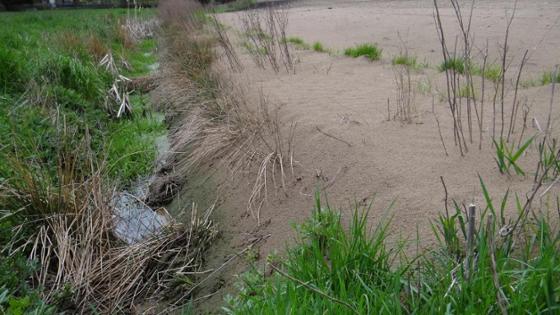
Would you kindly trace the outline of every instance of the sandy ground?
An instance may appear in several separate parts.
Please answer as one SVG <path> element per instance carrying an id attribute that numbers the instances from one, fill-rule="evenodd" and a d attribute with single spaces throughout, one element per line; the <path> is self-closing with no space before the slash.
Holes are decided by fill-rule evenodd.
<path id="1" fill-rule="evenodd" d="M 298 60 L 295 74 L 258 69 L 238 41 L 237 45 L 245 70 L 234 75 L 237 81 L 246 83 L 254 93 L 255 99 L 260 91 L 280 108 L 281 119 L 286 130 L 291 122 L 298 122 L 294 144 L 296 161 L 294 175 L 288 174 L 286 191 L 271 192 L 260 213 L 261 227 L 246 211 L 254 173 L 241 178 L 224 176 L 218 183 L 223 201 L 216 213 L 224 237 L 209 259 L 217 267 L 230 255 L 239 251 L 256 238 L 267 237 L 258 248 L 261 259 L 273 251 L 281 251 L 292 241 L 293 231 L 292 224 L 308 218 L 313 208 L 313 195 L 318 186 L 323 188 L 323 197 L 348 220 L 356 204 L 374 204 L 368 213 L 373 226 L 385 216 L 392 216 L 390 246 L 397 246 L 398 240 L 415 238 L 418 232 L 423 245 L 428 246 L 434 241 L 429 222 L 444 210 L 444 194 L 440 177 L 445 179 L 451 200 L 484 206 L 478 175 L 482 177 L 494 198 L 499 199 L 508 189 L 522 198 L 531 188 L 536 162 L 536 149 L 533 145 L 521 163 L 529 173 L 527 177 L 501 175 L 494 161 L 494 150 L 491 146 L 491 109 L 486 108 L 483 149 L 479 151 L 476 144 L 469 144 L 470 151 L 462 158 L 453 143 L 451 118 L 447 106 L 442 97 L 444 78 L 435 68 L 442 60 L 433 20 L 432 1 L 304 1 L 295 3 L 290 11 L 289 34 L 303 38 L 307 42 L 320 41 L 327 47 L 338 50 L 364 42 L 376 42 L 383 48 L 383 59 L 377 62 L 303 50 L 293 50 Z M 525 78 L 538 77 L 543 70 L 550 70 L 560 59 L 559 2 L 519 1 L 510 39 L 510 49 L 514 65 L 526 49 L 530 49 L 530 58 Z M 403 49 L 397 31 L 406 43 L 410 53 L 432 65 L 415 73 L 412 80 L 429 87 L 417 92 L 415 99 L 416 115 L 411 124 L 387 120 L 387 99 L 394 105 L 396 90 L 391 58 Z M 492 49 L 496 49 L 503 35 L 506 9 L 512 6 L 511 1 L 486 1 L 475 8 L 473 24 L 477 45 L 489 42 Z M 518 96 L 531 108 L 529 117 L 544 122 L 550 99 L 550 86 L 521 89 Z M 246 270 L 246 265 L 241 257 L 239 264 L 226 268 L 222 276 L 228 288 L 232 280 L 229 275 Z M 455 21 L 450 8 L 443 8 L 444 23 L 449 26 L 449 37 L 455 37 Z M 239 26 L 238 12 L 221 16 L 223 22 L 234 27 Z M 434 114 L 438 116 L 449 156 L 444 154 Z M 510 108 L 513 93 L 509 84 L 505 107 Z M 208 305 L 220 304 L 223 294 L 214 295 Z M 512 198 L 506 207 L 509 214 L 516 213 Z M 553 114 L 556 123 L 560 112 L 557 98 Z M 532 123 L 524 135 L 533 135 L 538 131 Z M 514 138 L 521 137 L 517 129 Z M 540 202 L 548 202 L 545 196 Z"/>

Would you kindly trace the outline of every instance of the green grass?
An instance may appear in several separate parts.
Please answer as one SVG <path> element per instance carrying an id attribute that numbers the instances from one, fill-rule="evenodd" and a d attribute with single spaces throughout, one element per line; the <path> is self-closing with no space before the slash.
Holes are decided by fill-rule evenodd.
<path id="1" fill-rule="evenodd" d="M 55 314 L 55 307 L 46 305 L 40 298 L 39 292 L 31 287 L 25 280 L 31 276 L 38 266 L 24 257 L 20 254 L 10 257 L 5 257 L 0 254 L 0 282 L 3 286 L 0 286 L 0 314 L 45 314 L 43 315 Z"/>
<path id="2" fill-rule="evenodd" d="M 299 37 L 288 37 L 286 40 L 287 42 L 292 44 L 301 46 L 305 45 L 305 41 L 301 38 Z"/>
<path id="3" fill-rule="evenodd" d="M 502 73 L 502 69 L 500 65 L 496 64 L 488 64 L 485 66 L 484 73 L 483 72 L 482 66 L 471 63 L 471 64 L 468 68 L 473 75 L 482 76 L 489 80 L 493 82 L 497 82 L 501 79 Z M 454 71 L 460 74 L 464 74 L 467 67 L 463 58 L 449 58 L 446 63 L 445 61 L 440 64 L 438 68 L 441 72 L 449 70 Z"/>
<path id="4" fill-rule="evenodd" d="M 322 208 L 319 202 L 311 218 L 297 228 L 297 243 L 282 257 L 271 256 L 267 261 L 272 273 L 268 276 L 263 275 L 259 266 L 239 277 L 236 294 L 227 296 L 224 309 L 227 314 L 495 314 L 500 312 L 494 274 L 499 280 L 499 287 L 507 301 L 509 314 L 526 314 L 555 313 L 560 306 L 560 251 L 560 236 L 543 217 L 538 217 L 532 222 L 525 221 L 518 231 L 522 239 L 501 238 L 496 234 L 505 223 L 504 210 L 511 198 L 507 192 L 496 206 L 481 178 L 481 186 L 486 204 L 479 210 L 475 225 L 472 252 L 476 253 L 476 259 L 466 260 L 467 250 L 465 241 L 467 219 L 460 205 L 455 203 L 454 213 L 442 214 L 433 224 L 433 232 L 437 243 L 433 249 L 412 257 L 407 257 L 398 242 L 387 243 L 389 225 L 384 221 L 370 229 L 367 221 L 368 209 L 355 210 L 348 229 L 342 224 L 340 214 L 327 207 Z M 523 210 L 519 199 L 516 195 L 517 211 Z M 497 261 L 494 268 L 491 259 Z"/>
<path id="5" fill-rule="evenodd" d="M 541 74 L 540 77 L 534 78 L 529 79 L 522 82 L 521 85 L 524 88 L 541 86 L 550 84 L 554 82 L 556 83 L 560 83 L 560 73 L 557 74 L 555 80 L 554 79 L 554 73 L 551 71 L 546 71 Z"/>
<path id="6" fill-rule="evenodd" d="M 315 42 L 311 45 L 306 42 L 301 38 L 299 37 L 294 36 L 286 38 L 286 42 L 291 44 L 295 46 L 297 48 L 307 50 L 313 50 L 313 51 L 322 53 L 329 52 L 329 49 L 325 48 L 323 44 L 321 42 L 317 41 Z"/>
<path id="7" fill-rule="evenodd" d="M 413 56 L 405 55 L 396 55 L 392 60 L 392 64 L 394 65 L 398 65 L 405 66 L 418 71 L 424 68 L 428 68 L 429 66 L 427 62 L 421 63 L 417 61 L 417 57 Z"/>
<path id="8" fill-rule="evenodd" d="M 217 13 L 222 13 L 239 11 L 248 9 L 252 7 L 256 4 L 256 0 L 236 0 L 231 2 L 223 4 L 215 5 L 215 6 L 211 8 L 212 12 Z"/>
<path id="9" fill-rule="evenodd" d="M 13 13 L 0 13 L 7 26 L 0 29 L 0 37 L 7 44 L 0 47 L 0 119 L 7 121 L 0 130 L 1 139 L 9 139 L 17 135 L 18 143 L 23 145 L 36 147 L 37 154 L 45 161 L 54 160 L 56 144 L 52 140 L 58 128 L 56 119 L 45 119 L 57 115 L 65 120 L 67 126 L 74 128 L 77 136 L 84 136 L 87 132 L 92 138 L 92 145 L 103 148 L 119 122 L 114 122 L 107 114 L 104 103 L 106 94 L 114 79 L 112 74 L 97 66 L 99 45 L 104 45 L 113 49 L 115 58 L 121 55 L 125 56 L 131 66 L 131 70 L 121 69 L 123 74 L 133 77 L 149 73 L 149 65 L 155 62 L 155 39 L 142 40 L 138 45 L 130 46 L 123 39 L 117 24 L 126 14 L 126 10 L 116 10 L 78 10 L 70 12 L 62 11 L 52 11 Z M 131 143 L 130 148 L 120 145 L 121 150 L 110 151 L 116 156 L 126 156 L 137 149 Z M 130 124 L 131 132 L 141 132 L 137 126 L 145 126 L 147 134 L 151 133 L 151 126 L 144 124 L 137 125 L 133 120 L 145 118 L 135 116 Z M 18 144 L 2 142 L 3 153 L 16 152 Z M 89 47 L 90 38 L 96 38 L 101 42 Z M 143 11 L 148 16 L 154 11 Z M 100 156 L 106 153 L 96 149 Z M 140 169 L 146 169 L 148 164 Z M 32 105 L 43 105 L 38 107 Z"/>
<path id="10" fill-rule="evenodd" d="M 309 44 L 305 42 L 302 38 L 294 36 L 290 37 L 287 37 L 285 41 L 295 46 L 300 49 L 310 49 L 310 48 Z"/>
<path id="11" fill-rule="evenodd" d="M 327 50 L 323 45 L 322 43 L 317 41 L 313 43 L 312 48 L 315 52 L 327 52 Z"/>
<path id="12" fill-rule="evenodd" d="M 134 105 L 133 113 L 138 113 L 147 112 L 146 116 L 139 114 L 132 114 L 136 116 L 132 119 L 114 121 L 110 125 L 105 144 L 104 150 L 107 154 L 108 173 L 114 178 L 118 178 L 123 179 L 126 183 L 139 177 L 148 175 L 152 171 L 157 154 L 155 142 L 158 137 L 164 135 L 165 129 L 163 118 L 158 115 L 152 115 L 148 103 L 148 96 L 134 96 L 131 100 Z"/>
<path id="13" fill-rule="evenodd" d="M 501 79 L 502 73 L 502 69 L 500 65 L 496 64 L 487 64 L 484 70 L 484 74 L 482 73 L 483 71 L 481 66 L 478 66 L 472 67 L 471 71 L 473 75 L 476 75 L 483 76 L 487 79 L 493 82 L 497 82 Z"/>
<path id="14" fill-rule="evenodd" d="M 464 60 L 461 58 L 449 58 L 449 59 L 441 63 L 439 67 L 438 68 L 441 72 L 450 70 L 460 74 L 464 74 L 465 67 Z"/>
<path id="15" fill-rule="evenodd" d="M 509 145 L 505 140 L 501 138 L 497 141 L 493 138 L 494 145 L 496 149 L 496 155 L 495 160 L 499 170 L 503 174 L 510 174 L 510 169 L 513 168 L 516 174 L 523 176 L 525 175 L 525 171 L 518 165 L 518 161 L 520 157 L 524 154 L 528 147 L 532 142 L 534 138 L 530 137 L 524 144 L 520 146 L 515 150 L 513 144 Z"/>
<path id="16" fill-rule="evenodd" d="M 135 112 L 131 117 L 120 119 L 113 118 L 105 106 L 106 93 L 116 78 L 97 64 L 109 48 L 117 61 L 120 72 L 132 77 L 148 74 L 150 64 L 155 62 L 155 41 L 150 39 L 134 44 L 123 35 L 119 23 L 128 14 L 125 9 L 71 10 L 7 13 L 1 13 L 0 44 L 0 186 L 7 184 L 17 186 L 30 178 L 47 187 L 57 187 L 61 184 L 60 163 L 85 163 L 85 157 L 68 154 L 79 149 L 92 154 L 88 157 L 97 168 L 106 162 L 109 166 L 106 176 L 110 181 L 127 185 L 138 177 L 150 174 L 155 158 L 155 138 L 165 132 L 162 120 L 154 116 L 145 96 L 132 95 L 131 99 Z M 22 257 L 7 257 L 0 250 L 0 313 L 17 314 L 48 314 L 56 312 L 54 308 L 46 305 L 39 299 L 39 288 L 30 286 L 29 278 L 36 265 Z M 0 200 L 0 243 L 3 248 L 13 235 L 4 232 L 21 223 L 26 217 L 12 215 L 19 209 L 2 194 Z M 49 203 L 45 201 L 43 210 L 35 207 L 26 212 L 35 215 L 48 212 Z M 124 56 L 132 68 L 127 71 L 119 61 L 119 56 Z M 155 13 L 151 10 L 144 10 L 141 14 L 149 17 Z M 40 194 L 39 188 L 31 193 Z"/>
<path id="17" fill-rule="evenodd" d="M 357 47 L 348 48 L 344 50 L 344 55 L 355 58 L 362 56 L 366 57 L 372 61 L 379 60 L 382 55 L 382 49 L 378 48 L 376 44 L 369 44 L 362 44 L 355 46 Z"/>
<path id="18" fill-rule="evenodd" d="M 397 55 L 399 56 L 395 56 L 392 60 L 392 64 L 395 65 L 402 65 L 407 66 L 412 68 L 416 68 L 418 66 L 416 57 L 405 55 Z"/>
<path id="19" fill-rule="evenodd" d="M 155 39 L 146 39 L 141 42 L 133 49 L 128 53 L 127 58 L 132 69 L 123 71 L 125 76 L 138 77 L 147 75 L 152 71 L 151 66 L 157 62 L 156 47 L 157 44 Z"/>
<path id="20" fill-rule="evenodd" d="M 458 96 L 464 98 L 474 98 L 475 96 L 470 86 L 466 85 L 459 87 L 459 89 Z"/>
<path id="21" fill-rule="evenodd" d="M 544 72 L 541 76 L 540 82 L 542 85 L 546 85 L 550 84 L 554 82 L 556 83 L 560 83 L 560 73 L 556 74 L 556 76 L 555 77 L 553 72 Z"/>

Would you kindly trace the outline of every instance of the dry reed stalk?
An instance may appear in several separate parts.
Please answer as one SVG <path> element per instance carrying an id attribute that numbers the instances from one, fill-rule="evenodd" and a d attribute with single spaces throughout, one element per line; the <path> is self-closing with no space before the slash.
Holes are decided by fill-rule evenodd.
<path id="1" fill-rule="evenodd" d="M 88 131 L 84 137 L 68 131 L 65 123 L 58 116 L 59 145 L 57 174 L 50 174 L 50 166 L 37 162 L 22 161 L 17 155 L 11 157 L 15 177 L 0 183 L 0 202 L 20 211 L 12 212 L 23 224 L 17 227 L 10 246 L 2 247 L 9 255 L 19 252 L 29 253 L 29 259 L 38 261 L 40 266 L 30 283 L 35 287 L 42 287 L 42 297 L 47 303 L 55 301 L 73 313 L 89 313 L 93 308 L 102 313 L 130 313 L 147 300 L 159 301 L 165 299 L 172 299 L 175 291 L 188 290 L 202 262 L 202 254 L 216 235 L 216 231 L 207 213 L 200 220 L 193 206 L 191 224 L 187 226 L 170 225 L 159 234 L 129 246 L 117 237 L 115 229 L 114 189 L 105 182 L 103 161 L 99 162 L 90 148 Z M 19 231 L 24 229 L 33 233 L 28 241 L 19 239 Z"/>
<path id="2" fill-rule="evenodd" d="M 432 107 L 433 111 L 432 112 L 433 114 L 437 125 L 439 137 L 440 137 L 440 142 L 441 142 L 446 156 L 449 156 L 441 130 L 440 123 L 436 112 L 435 111 L 435 100 L 433 94 L 432 96 Z"/>
<path id="3" fill-rule="evenodd" d="M 396 109 L 393 118 L 394 120 L 398 120 L 404 123 L 412 123 L 416 111 L 414 102 L 415 102 L 415 86 L 414 82 L 411 78 L 411 72 L 410 67 L 406 66 L 407 65 L 401 66 L 397 65 L 396 67 L 393 67 L 394 79 L 396 86 Z"/>
<path id="4" fill-rule="evenodd" d="M 272 116 L 268 109 L 268 101 L 261 92 L 260 105 L 256 107 L 249 104 L 244 91 L 226 76 L 226 72 L 213 63 L 215 59 L 214 41 L 205 39 L 204 28 L 190 23 L 182 23 L 182 19 L 196 22 L 196 20 L 185 15 L 194 14 L 195 7 L 177 3 L 176 0 L 169 0 L 163 9 L 162 23 L 167 31 L 164 42 L 167 54 L 162 66 L 161 84 L 158 89 L 162 97 L 161 103 L 166 105 L 174 117 L 170 137 L 171 151 L 177 164 L 175 171 L 183 177 L 206 170 L 217 165 L 230 169 L 232 178 L 242 169 L 257 167 L 252 193 L 249 197 L 247 209 L 259 223 L 259 212 L 271 187 L 285 189 L 285 179 L 287 167 L 293 168 L 293 141 L 295 124 L 290 129 L 287 141 L 282 134 L 283 125 L 279 121 L 278 111 Z M 268 28 L 259 15 L 251 11 L 246 14 L 246 24 L 256 45 L 261 45 L 270 51 L 280 51 L 278 43 L 265 40 L 265 28 L 272 32 L 276 38 L 284 36 L 287 21 L 277 22 L 282 16 L 273 11 L 267 16 Z M 277 70 L 282 63 L 274 56 L 264 56 Z M 182 18 L 170 12 L 176 6 L 183 6 Z M 223 38 L 217 40 L 217 44 L 228 45 L 222 28 L 217 31 L 222 32 Z M 218 21 L 214 20 L 214 30 Z"/>
<path id="5" fill-rule="evenodd" d="M 172 298 L 174 290 L 183 290 L 176 283 L 183 277 L 189 277 L 199 269 L 202 261 L 202 254 L 217 234 L 208 214 L 199 218 L 195 206 L 191 211 L 192 217 L 190 226 L 171 225 L 158 234 L 128 246 L 115 235 L 115 213 L 112 189 L 104 182 L 103 167 L 98 168 L 92 159 L 91 152 L 87 151 L 88 145 L 84 143 L 69 151 L 61 151 L 57 177 L 51 177 L 46 169 L 36 165 L 30 166 L 16 158 L 13 164 L 19 178 L 0 185 L 2 200 L 13 206 L 21 205 L 22 227 L 27 226 L 27 231 L 33 231 L 32 243 L 7 247 L 10 255 L 30 247 L 29 259 L 39 261 L 40 267 L 33 279 L 32 286 L 44 288 L 42 297 L 47 303 L 56 300 L 59 304 L 62 295 L 66 307 L 77 313 L 88 313 L 93 306 L 101 313 L 130 312 L 147 299 L 158 301 Z M 71 289 L 70 296 L 64 293 Z M 21 241 L 14 238 L 14 244 Z M 187 290 L 191 282 L 186 282 Z"/>
<path id="6" fill-rule="evenodd" d="M 505 78 L 508 67 L 507 62 L 507 57 L 509 48 L 508 45 L 509 36 L 511 25 L 515 16 L 516 11 L 517 7 L 517 0 L 515 0 L 514 5 L 513 11 L 509 19 L 506 15 L 506 21 L 507 21 L 501 58 L 502 64 L 501 63 L 502 68 L 501 75 L 501 125 L 500 138 L 504 138 L 504 128 L 505 120 L 504 116 L 505 110 L 504 111 L 505 83 Z M 515 104 L 512 105 L 515 106 Z"/>
<path id="7" fill-rule="evenodd" d="M 295 72 L 294 61 L 291 55 L 290 48 L 288 43 L 286 30 L 288 25 L 288 9 L 285 7 L 278 7 L 270 5 L 262 12 L 258 10 L 249 10 L 244 12 L 240 17 L 243 32 L 247 39 L 247 47 L 251 56 L 258 67 L 264 69 L 268 63 L 275 72 L 279 72 L 281 66 L 283 65 L 285 69 L 288 73 Z"/>
<path id="8" fill-rule="evenodd" d="M 459 73 L 454 69 L 445 69 L 446 78 L 447 100 L 453 121 L 453 132 L 455 144 L 459 149 L 461 156 L 464 156 L 466 149 L 466 142 L 463 135 L 462 127 L 460 115 L 461 110 L 459 106 L 458 98 L 460 82 Z M 452 59 L 456 61 L 456 52 L 452 56 L 448 48 L 440 13 L 440 12 L 437 0 L 434 0 L 434 19 L 438 36 L 442 50 L 444 60 L 444 64 L 448 64 Z"/>
<path id="9" fill-rule="evenodd" d="M 457 40 L 452 53 L 444 33 L 444 27 L 442 23 L 438 1 L 434 0 L 434 19 L 444 61 L 444 64 L 453 63 L 457 61 L 461 63 L 461 72 L 451 66 L 445 69 L 447 94 L 447 101 L 453 120 L 453 131 L 455 144 L 458 148 L 461 156 L 468 152 L 468 148 L 463 129 L 463 99 L 465 99 L 466 111 L 466 119 L 469 142 L 473 144 L 473 113 L 476 119 L 478 130 L 478 148 L 482 149 L 484 122 L 484 109 L 486 98 L 486 74 L 488 67 L 488 41 L 484 50 L 482 50 L 481 95 L 480 102 L 478 102 L 473 75 L 475 64 L 472 52 L 474 45 L 474 36 L 472 32 L 472 18 L 474 10 L 475 0 L 470 1 L 469 14 L 463 14 L 459 0 L 452 0 L 451 5 L 459 27 L 461 42 L 461 54 L 457 55 Z M 511 62 L 509 55 L 509 48 L 508 44 L 511 26 L 515 17 L 517 6 L 517 1 L 514 2 L 512 13 L 506 16 L 506 26 L 504 34 L 504 40 L 500 53 L 500 76 L 493 86 L 491 130 L 492 128 L 492 138 L 499 137 L 509 142 L 516 128 L 519 107 L 518 94 L 519 83 L 525 65 L 528 59 L 526 51 L 523 56 L 515 81 L 514 97 L 509 118 L 509 127 L 506 123 L 506 75 Z M 461 84 L 464 80 L 467 95 L 462 95 Z M 507 138 L 504 136 L 507 131 Z"/>
<path id="10" fill-rule="evenodd" d="M 516 78 L 513 101 L 512 105 L 512 111 L 510 117 L 510 121 L 508 133 L 507 138 L 508 143 L 511 136 L 515 130 L 515 126 L 517 119 L 517 114 L 519 106 L 519 102 L 517 101 L 518 95 L 518 91 L 522 72 L 525 65 L 527 61 L 528 50 L 526 50 L 522 58 L 520 66 Z"/>
<path id="11" fill-rule="evenodd" d="M 233 71 L 240 71 L 244 69 L 233 46 L 231 42 L 227 31 L 223 24 L 219 22 L 215 15 L 211 15 L 210 18 L 210 22 L 216 35 L 218 42 L 221 47 L 223 52 L 227 59 L 230 67 Z"/>
<path id="12" fill-rule="evenodd" d="M 485 91 L 485 86 L 486 78 L 484 74 L 486 71 L 487 64 L 488 58 L 488 39 L 486 42 L 485 49 L 483 53 L 482 79 L 481 86 L 481 90 L 480 113 L 480 118 L 478 121 L 479 125 L 479 150 L 483 149 L 482 148 L 482 138 L 484 122 L 484 113 Z"/>
<path id="13" fill-rule="evenodd" d="M 260 114 L 264 123 L 264 128 L 259 129 L 257 134 L 264 148 L 253 153 L 254 157 L 260 162 L 259 167 L 252 191 L 247 204 L 247 209 L 256 220 L 258 225 L 260 225 L 260 211 L 263 205 L 268 200 L 268 188 L 271 184 L 275 191 L 279 187 L 286 193 L 286 185 L 285 181 L 286 175 L 286 169 L 289 165 L 293 176 L 294 159 L 293 161 L 293 142 L 295 135 L 296 123 L 291 123 L 287 137 L 284 137 L 280 121 L 278 108 L 275 109 L 273 114 L 270 114 L 268 101 L 261 90 L 260 105 Z M 279 173 L 280 181 L 276 181 L 277 172 Z"/>

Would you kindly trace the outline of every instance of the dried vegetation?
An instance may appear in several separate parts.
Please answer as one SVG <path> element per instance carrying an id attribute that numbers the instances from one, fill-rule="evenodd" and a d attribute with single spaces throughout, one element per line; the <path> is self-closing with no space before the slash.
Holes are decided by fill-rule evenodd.
<path id="1" fill-rule="evenodd" d="M 165 34 L 164 38 L 166 51 L 158 92 L 172 128 L 170 135 L 172 156 L 169 160 L 176 164 L 175 171 L 182 178 L 207 170 L 218 165 L 224 166 L 231 172 L 231 176 L 241 176 L 240 169 L 249 171 L 257 164 L 258 169 L 253 190 L 248 202 L 248 210 L 259 223 L 259 211 L 266 197 L 266 192 L 270 185 L 277 187 L 284 186 L 285 169 L 294 165 L 292 148 L 293 128 L 289 131 L 290 135 L 283 135 L 278 113 L 270 114 L 270 103 L 262 94 L 257 106 L 249 99 L 247 91 L 227 76 L 226 66 L 237 72 L 243 68 L 229 38 L 227 30 L 215 17 L 204 17 L 197 2 L 171 0 L 161 4 L 160 12 Z M 282 64 L 289 71 L 293 70 L 288 51 L 274 46 L 279 56 L 283 56 L 281 60 L 271 56 L 267 57 L 277 72 Z M 285 28 L 279 29 L 278 19 L 286 17 L 274 11 L 267 11 L 276 36 L 285 36 Z M 260 28 L 260 19 L 250 18 L 247 23 L 257 22 Z"/>

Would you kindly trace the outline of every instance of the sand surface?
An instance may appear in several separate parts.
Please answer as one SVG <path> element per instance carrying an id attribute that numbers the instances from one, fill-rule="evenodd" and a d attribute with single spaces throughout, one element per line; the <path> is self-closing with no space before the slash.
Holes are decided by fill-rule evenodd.
<path id="1" fill-rule="evenodd" d="M 308 50 L 292 50 L 298 61 L 295 74 L 259 69 L 237 39 L 235 44 L 244 66 L 244 72 L 232 74 L 236 80 L 249 86 L 256 100 L 260 91 L 278 107 L 285 134 L 291 122 L 296 122 L 294 175 L 288 172 L 286 189 L 273 190 L 260 212 L 260 226 L 247 212 L 247 203 L 255 174 L 250 172 L 243 177 L 225 178 L 219 184 L 223 200 L 216 214 L 224 236 L 221 245 L 211 253 L 216 265 L 228 255 L 241 250 L 253 239 L 268 235 L 258 249 L 261 258 L 274 251 L 282 251 L 294 236 L 292 224 L 308 218 L 313 208 L 314 191 L 320 186 L 324 198 L 333 207 L 340 210 L 347 221 L 356 205 L 373 205 L 369 212 L 370 221 L 373 226 L 387 215 L 392 216 L 390 246 L 397 246 L 398 240 L 415 239 L 418 232 L 423 245 L 430 246 L 434 240 L 430 224 L 444 209 L 444 193 L 440 177 L 446 181 L 450 200 L 484 206 L 478 175 L 482 177 L 496 201 L 509 189 L 511 194 L 517 193 L 522 199 L 531 188 L 537 157 L 534 145 L 520 163 L 527 171 L 527 177 L 501 175 L 494 160 L 495 152 L 491 145 L 491 109 L 486 108 L 482 150 L 478 150 L 478 131 L 474 133 L 475 144 L 469 144 L 469 152 L 462 157 L 453 141 L 452 124 L 447 103 L 443 97 L 445 77 L 435 69 L 442 59 L 433 19 L 432 1 L 302 1 L 294 3 L 289 13 L 288 35 L 299 36 L 307 42 L 320 41 L 335 52 L 362 42 L 378 43 L 383 49 L 383 60 L 371 62 L 363 58 L 354 59 L 337 54 L 318 53 Z M 530 58 L 525 75 L 526 79 L 539 77 L 542 71 L 552 69 L 560 60 L 560 2 L 519 1 L 510 39 L 510 52 L 514 69 L 525 49 L 529 49 Z M 412 77 L 416 84 L 424 86 L 415 96 L 416 115 L 411 124 L 387 120 L 387 99 L 394 105 L 396 90 L 391 59 L 403 49 L 397 31 L 411 53 L 431 66 L 414 73 Z M 473 27 L 477 45 L 482 48 L 488 39 L 492 58 L 498 60 L 497 49 L 503 38 L 506 9 L 511 11 L 512 1 L 486 1 L 475 7 Z M 551 85 L 521 89 L 518 96 L 530 107 L 529 117 L 543 123 L 549 106 Z M 443 7 L 442 12 L 451 39 L 458 34 L 452 11 Z M 222 21 L 235 29 L 239 27 L 239 12 L 221 15 Z M 442 134 L 450 156 L 445 155 L 434 116 L 439 117 Z M 508 114 L 514 92 L 509 83 L 505 100 Z M 553 114 L 555 126 L 560 112 L 560 100 L 556 98 Z M 245 264 L 239 264 L 226 271 L 231 274 L 245 270 Z M 511 197 L 506 209 L 509 214 L 516 213 L 514 201 Z M 524 139 L 538 131 L 530 121 Z M 519 127 L 512 137 L 520 138 Z"/>

